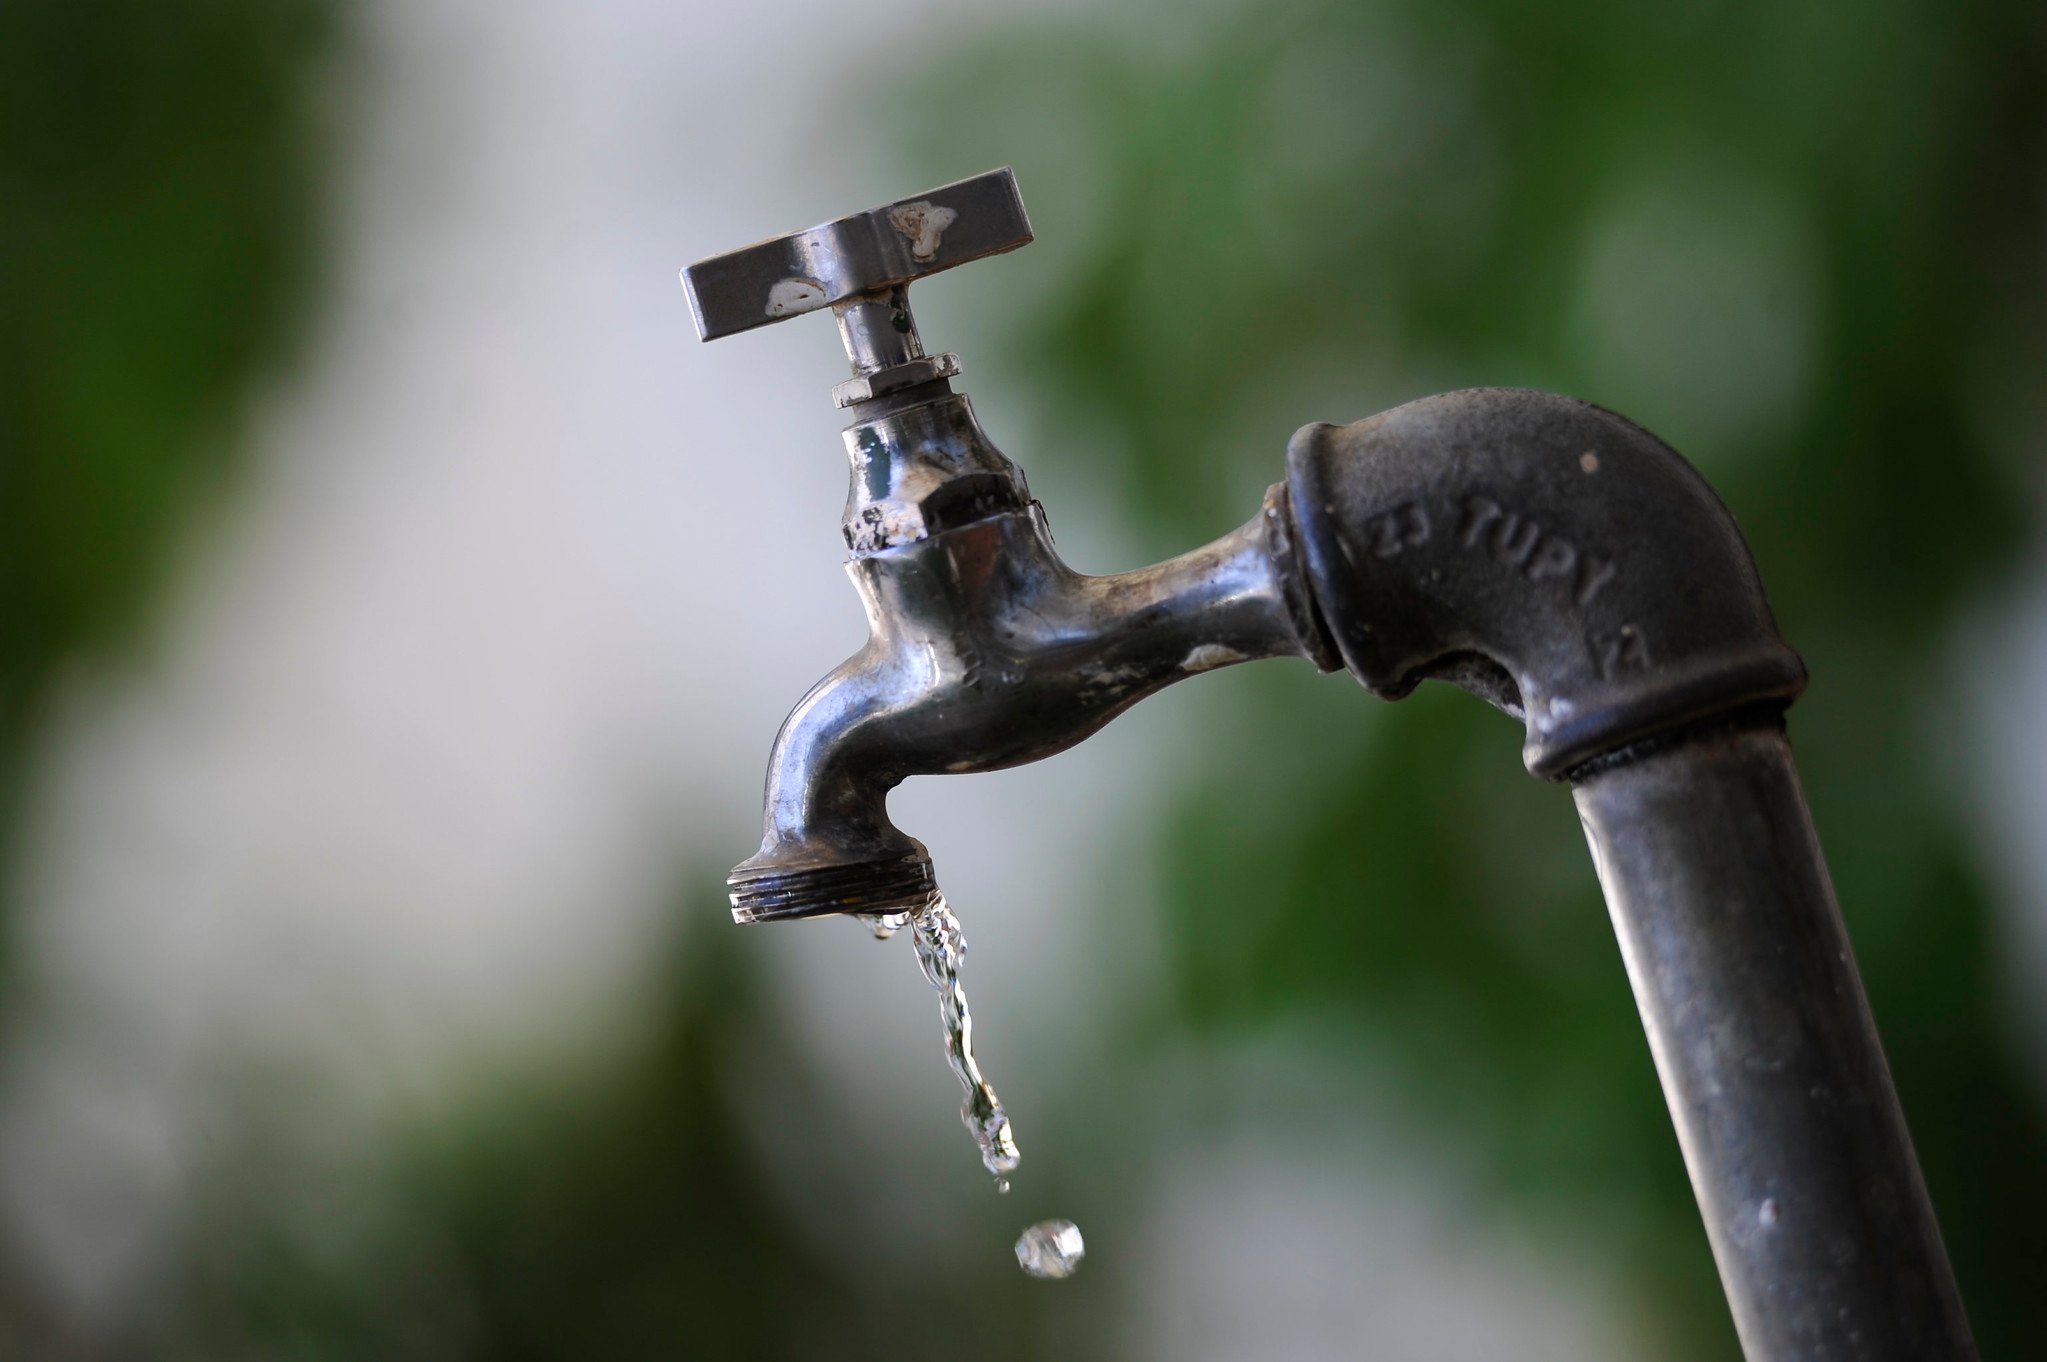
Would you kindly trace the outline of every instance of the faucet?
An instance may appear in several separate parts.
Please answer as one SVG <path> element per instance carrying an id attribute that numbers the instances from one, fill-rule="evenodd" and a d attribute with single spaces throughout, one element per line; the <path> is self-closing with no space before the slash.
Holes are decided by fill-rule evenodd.
<path id="1" fill-rule="evenodd" d="M 1807 672 L 1778 631 L 1752 558 L 1729 512 L 1694 468 L 1647 430 L 1587 401 L 1528 389 L 1476 389 L 1421 399 L 1348 425 L 1308 424 L 1289 443 L 1285 473 L 1244 526 L 1195 551 L 1139 571 L 1094 578 L 1065 566 L 1021 470 L 994 446 L 953 384 L 959 357 L 925 352 L 907 303 L 908 285 L 928 274 L 1027 245 L 1032 233 L 1011 171 L 1005 168 L 689 266 L 682 277 L 703 340 L 830 308 L 853 370 L 835 389 L 853 476 L 842 528 L 871 633 L 864 647 L 810 690 L 785 721 L 769 759 L 762 845 L 728 877 L 733 917 L 741 923 L 916 909 L 938 892 L 929 851 L 888 819 L 886 793 L 910 775 L 996 770 L 1064 751 L 1155 690 L 1217 667 L 1282 656 L 1347 671 L 1378 696 L 1396 700 L 1430 678 L 1464 687 L 1523 722 L 1525 767 L 1572 790 L 1743 1350 L 1750 1362 L 1949 1362 L 1977 1355 L 1798 780 L 1784 721 Z"/>
<path id="2" fill-rule="evenodd" d="M 683 276 L 705 340 L 831 306 L 854 372 L 833 394 L 857 419 L 844 433 L 853 476 L 842 528 L 871 633 L 865 646 L 812 689 L 786 720 L 770 758 L 763 844 L 728 880 L 735 919 L 750 922 L 847 912 L 874 913 L 921 906 L 937 888 L 927 848 L 895 827 L 884 808 L 887 792 L 909 775 L 987 771 L 1029 762 L 1073 746 L 1146 695 L 1189 675 L 1256 658 L 1304 654 L 1338 666 L 1314 613 L 1294 547 L 1282 484 L 1245 526 L 1206 547 L 1150 568 L 1101 578 L 1076 573 L 1061 560 L 1021 469 L 998 450 L 980 426 L 968 397 L 950 390 L 959 357 L 925 354 L 905 296 L 914 278 L 1029 243 L 1031 231 L 1011 172 L 1003 170 L 691 266 Z"/>

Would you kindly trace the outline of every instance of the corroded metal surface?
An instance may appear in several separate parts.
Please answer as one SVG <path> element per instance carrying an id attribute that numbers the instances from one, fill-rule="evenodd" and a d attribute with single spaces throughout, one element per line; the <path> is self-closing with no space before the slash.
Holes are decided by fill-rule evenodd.
<path id="1" fill-rule="evenodd" d="M 1289 449 L 1289 482 L 1319 604 L 1348 667 L 1377 694 L 1398 699 L 1426 677 L 1444 677 L 1475 691 L 1526 723 L 1525 763 L 1535 774 L 1553 777 L 1627 742 L 1760 700 L 1790 701 L 1805 685 L 1805 668 L 1778 633 L 1747 547 L 1723 505 L 1693 468 L 1649 432 L 1610 412 L 1574 398 L 1523 389 L 1478 389 L 1422 399 L 1348 426 L 1309 425 L 1296 434 Z"/>
<path id="2" fill-rule="evenodd" d="M 1779 719 L 1718 726 L 1587 774 L 1573 789 L 1661 1081 L 1744 1351 L 1752 1361 L 1954 1362 L 1975 1357 L 1969 1330 Z"/>

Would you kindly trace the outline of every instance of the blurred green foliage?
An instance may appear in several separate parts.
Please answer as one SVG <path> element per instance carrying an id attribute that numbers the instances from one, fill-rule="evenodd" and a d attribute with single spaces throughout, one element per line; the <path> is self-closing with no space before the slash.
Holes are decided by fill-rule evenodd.
<path id="1" fill-rule="evenodd" d="M 1704 467 L 1749 533 L 1781 620 L 1817 678 L 1793 722 L 1811 797 L 1985 1356 L 2021 1356 L 2037 1345 L 2039 1292 L 2047 1288 L 2047 1119 L 2001 1016 L 1989 903 L 1943 764 L 1954 621 L 2021 540 L 2041 431 L 2031 389 L 2047 366 L 2041 172 L 2047 158 L 2047 14 L 2036 5 L 1892 0 L 1847 11 L 1819 0 L 1772 5 L 1281 0 L 1255 6 L 1076 16 L 1017 24 L 918 73 L 900 123 L 924 180 L 1014 161 L 1059 272 L 1016 297 L 1004 365 L 1045 419 L 1042 461 L 1073 449 L 1109 468 L 1161 552 L 1234 525 L 1280 470 L 1284 435 L 1305 420 L 1347 421 L 1442 388 L 1517 383 L 1577 393 L 1641 419 Z M 1537 1225 L 1592 1231 L 1637 1288 L 1665 1356 L 1735 1357 L 1736 1347 L 1581 841 L 1563 793 L 1516 777 L 1514 730 L 1473 700 L 1429 686 L 1355 742 L 1302 676 L 1273 674 L 1243 687 L 1252 742 L 1218 744 L 1208 779 L 1178 795 L 1159 855 L 1171 917 L 1171 1023 L 1220 1039 L 1316 1013 L 1345 1017 L 1363 1062 L 1396 1064 L 1418 1125 L 1467 1144 Z M 1253 814 L 1245 762 L 1286 770 L 1283 816 Z"/>
<path id="2" fill-rule="evenodd" d="M 325 148 L 319 73 L 337 38 L 327 0 L 13 0 L 0 7 L 0 382 L 0 964 L 13 959 L 10 859 L 31 751 L 29 736 L 62 669 L 130 643 L 171 571 L 184 532 L 233 464 L 242 410 L 255 384 L 286 361 L 312 289 L 318 186 Z M 43 1313 L 35 1291 L 0 1251 L 0 1331 L 10 1355 L 30 1356 L 29 1320 Z M 14 970 L 0 967 L 0 998 Z"/>
<path id="3" fill-rule="evenodd" d="M 0 7 L 0 307 L 0 651 L 0 772 L 12 766 L 24 728 L 60 660 L 112 645 L 139 622 L 192 512 L 220 483 L 237 445 L 237 422 L 251 385 L 283 362 L 307 300 L 323 143 L 317 63 L 336 37 L 327 0 L 94 0 L 20 0 Z"/>
<path id="4" fill-rule="evenodd" d="M 186 1308 L 154 1351 L 198 1359 L 618 1358 L 672 1358 L 681 1339 L 703 1358 L 762 1359 L 803 1355 L 804 1345 L 847 1325 L 859 1284 L 798 1235 L 748 1150 L 752 1135 L 728 1099 L 752 1062 L 772 1062 L 779 1083 L 822 1122 L 828 1114 L 798 1054 L 759 1012 L 757 984 L 730 932 L 715 931 L 716 904 L 690 905 L 710 929 L 689 932 L 662 994 L 669 1004 L 633 1043 L 581 1073 L 492 1084 L 485 1100 L 404 1132 L 390 1159 L 347 1170 L 338 1189 L 299 1201 L 299 1215 L 277 1215 L 272 1178 L 244 1175 L 224 1180 L 212 1215 L 227 1222 L 206 1237 L 179 1294 Z M 754 1017 L 759 1030 L 741 1049 L 734 1017 Z M 353 1178 L 363 1214 L 345 1214 Z"/>

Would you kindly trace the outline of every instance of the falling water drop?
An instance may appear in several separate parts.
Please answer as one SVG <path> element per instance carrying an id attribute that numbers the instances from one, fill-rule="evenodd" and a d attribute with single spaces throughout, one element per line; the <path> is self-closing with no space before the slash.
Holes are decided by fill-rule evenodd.
<path id="1" fill-rule="evenodd" d="M 877 940 L 889 940 L 904 926 L 908 923 L 910 915 L 904 911 L 894 913 L 882 913 L 860 914 L 860 918 L 870 929 Z"/>
<path id="2" fill-rule="evenodd" d="M 1016 1242 L 1015 1253 L 1019 1264 L 1028 1275 L 1041 1279 L 1063 1279 L 1072 1276 L 1086 1252 L 1080 1230 L 1073 1222 L 1061 1219 L 1051 1219 L 1034 1224 L 1025 1230 Z"/>

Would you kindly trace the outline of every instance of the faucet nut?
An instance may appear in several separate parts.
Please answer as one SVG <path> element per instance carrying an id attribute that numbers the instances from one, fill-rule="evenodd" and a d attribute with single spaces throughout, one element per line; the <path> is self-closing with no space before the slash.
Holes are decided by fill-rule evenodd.
<path id="1" fill-rule="evenodd" d="M 832 397 L 835 407 L 845 408 L 922 383 L 955 377 L 962 371 L 959 356 L 953 352 L 931 356 L 919 356 L 897 364 L 857 376 L 833 387 Z"/>

